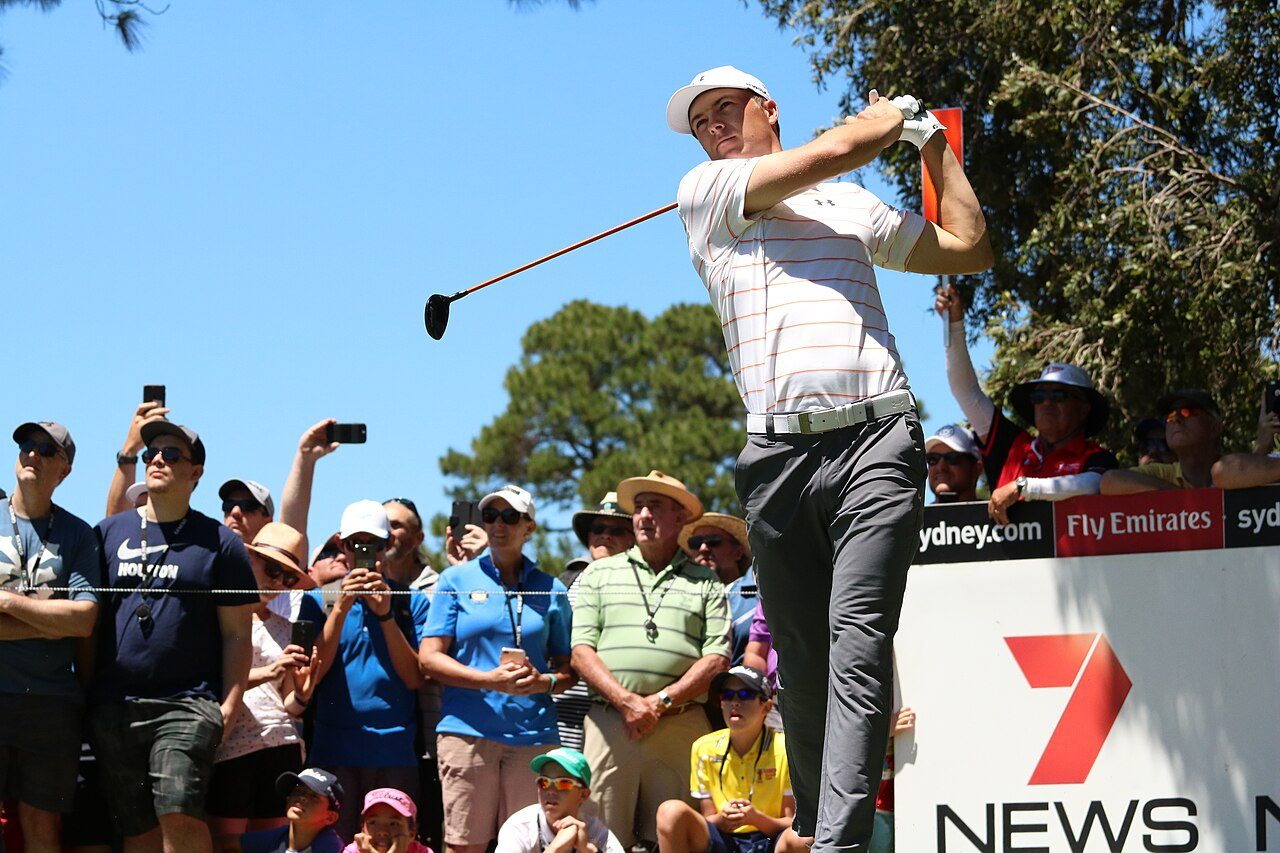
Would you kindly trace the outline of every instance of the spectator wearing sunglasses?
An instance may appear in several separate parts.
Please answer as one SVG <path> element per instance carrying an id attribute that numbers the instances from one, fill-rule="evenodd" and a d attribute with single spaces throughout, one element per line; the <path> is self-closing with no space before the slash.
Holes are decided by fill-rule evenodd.
<path id="1" fill-rule="evenodd" d="M 1012 408 L 1022 421 L 1035 427 L 1035 435 L 1019 426 L 997 407 L 981 389 L 968 352 L 963 324 L 963 305 L 955 289 L 949 285 L 937 295 L 934 309 L 951 323 L 946 370 L 952 393 L 978 437 L 992 494 L 987 506 L 991 519 L 1007 525 L 1009 508 L 1019 500 L 1059 500 L 1098 492 L 1103 472 L 1119 467 L 1115 455 L 1090 438 L 1103 430 L 1111 409 L 1105 397 L 1095 389 L 1086 371 L 1075 365 L 1055 361 L 1046 366 L 1038 378 L 1015 385 L 1009 397 Z"/>
<path id="2" fill-rule="evenodd" d="M 109 488 L 104 516 L 109 516 L 136 508 L 138 503 L 128 495 L 129 489 L 139 485 L 145 493 L 145 483 L 135 483 L 140 452 L 146 447 L 141 435 L 141 426 L 149 420 L 162 419 L 170 412 L 158 402 L 144 402 L 138 406 L 130 423 L 122 449 L 116 455 L 116 465 Z"/>
<path id="3" fill-rule="evenodd" d="M 698 807 L 697 811 L 683 800 L 670 800 L 660 805 L 657 818 L 660 849 L 665 853 L 769 853 L 776 849 L 791 853 L 799 853 L 807 848 L 790 828 L 795 806 L 783 734 L 770 729 L 764 721 L 772 706 L 772 690 L 763 672 L 739 665 L 717 675 L 712 681 L 711 696 L 719 701 L 727 727 L 699 738 L 692 746 L 690 789 Z"/>
<path id="4" fill-rule="evenodd" d="M 578 750 L 562 747 L 533 758 L 529 766 L 536 775 L 537 802 L 514 813 L 503 825 L 497 837 L 496 853 L 622 853 L 623 849 L 616 836 L 596 817 L 583 814 L 585 804 L 589 800 L 592 775 L 586 756 Z"/>
<path id="5" fill-rule="evenodd" d="M 425 595 L 409 594 L 408 586 L 383 576 L 383 558 L 391 537 L 386 509 L 377 501 L 363 500 L 349 505 L 343 512 L 338 535 L 345 562 L 351 566 L 318 640 L 318 686 L 313 697 L 314 727 L 310 762 L 334 772 L 347 794 L 336 829 L 340 836 L 350 838 L 360 827 L 360 796 L 374 788 L 395 787 L 416 798 L 419 786 L 416 735 L 416 692 L 422 682 L 417 652 L 428 617 L 428 599 Z"/>
<path id="6" fill-rule="evenodd" d="M 83 698 L 72 665 L 78 639 L 92 635 L 98 612 L 98 597 L 91 589 L 101 586 L 98 545 L 90 525 L 53 503 L 53 493 L 71 472 L 76 448 L 66 427 L 52 422 L 21 424 L 12 435 L 18 446 L 15 474 L 17 483 L 11 498 L 0 498 L 0 721 L 0 792 L 17 800 L 17 815 L 29 850 L 59 849 L 61 814 L 72 810 L 80 751 Z M 70 587 L 71 592 L 53 592 L 50 587 Z"/>
<path id="7" fill-rule="evenodd" d="M 251 614 L 261 601 L 244 544 L 225 526 L 191 508 L 190 499 L 204 471 L 206 449 L 194 429 L 156 419 L 141 426 L 149 496 L 146 508 L 113 515 L 97 524 L 106 585 L 115 591 L 104 600 L 102 626 L 98 633 L 96 672 L 90 691 L 90 737 L 100 768 L 102 785 L 117 829 L 125 836 L 127 848 L 155 829 L 167 850 L 210 850 L 205 803 L 216 748 L 243 698 L 252 659 Z"/>
<path id="8" fill-rule="evenodd" d="M 260 483 L 248 479 L 233 478 L 222 484 L 217 494 L 222 502 L 223 523 L 246 543 L 252 542 L 262 528 L 273 520 L 275 513 L 275 506 L 268 489 Z"/>
<path id="9" fill-rule="evenodd" d="M 1199 389 L 1180 389 L 1164 396 L 1157 403 L 1158 410 L 1164 413 L 1166 442 L 1177 458 L 1173 463 L 1146 463 L 1132 468 L 1107 471 L 1102 478 L 1101 489 L 1102 494 L 1124 494 L 1156 490 L 1209 487 L 1213 485 L 1212 469 L 1221 456 L 1223 425 L 1220 407 L 1207 391 Z"/>
<path id="10" fill-rule="evenodd" d="M 725 586 L 730 618 L 730 666 L 741 664 L 745 651 L 758 595 L 745 521 L 734 516 L 715 512 L 706 512 L 696 521 L 686 526 L 681 532 L 680 545 L 695 562 L 712 570 Z M 719 719 L 713 716 L 713 725 L 719 726 Z"/>
<path id="11" fill-rule="evenodd" d="M 272 522 L 263 526 L 247 549 L 262 601 L 253 611 L 252 638 L 253 658 L 246 692 L 217 751 L 208 802 L 217 842 L 222 849 L 246 832 L 285 826 L 286 800 L 274 781 L 282 774 L 295 774 L 302 770 L 305 752 L 294 721 L 306 708 L 315 685 L 313 650 L 292 643 L 292 621 L 269 606 L 272 601 L 287 593 L 313 586 L 302 565 L 303 536 L 284 523 Z M 325 620 L 319 605 L 311 597 L 301 597 L 299 619 L 311 623 L 314 638 Z"/>
<path id="12" fill-rule="evenodd" d="M 552 693 L 565 691 L 577 678 L 569 666 L 571 618 L 564 585 L 541 570 L 521 551 L 536 528 L 535 504 L 528 491 L 509 484 L 481 499 L 479 507 L 489 542 L 489 553 L 445 572 L 439 580 L 421 651 L 422 669 L 444 686 L 441 719 L 436 731 L 439 768 L 444 787 L 445 841 L 453 853 L 482 853 L 507 818 L 531 802 L 534 794 L 523 780 L 523 768 L 532 758 L 559 742 Z"/>
<path id="13" fill-rule="evenodd" d="M 981 453 L 976 438 L 970 430 L 958 424 L 949 424 L 942 427 L 925 441 L 925 457 L 928 483 L 937 503 L 956 502 L 969 502 L 977 500 L 976 488 L 983 469 Z"/>

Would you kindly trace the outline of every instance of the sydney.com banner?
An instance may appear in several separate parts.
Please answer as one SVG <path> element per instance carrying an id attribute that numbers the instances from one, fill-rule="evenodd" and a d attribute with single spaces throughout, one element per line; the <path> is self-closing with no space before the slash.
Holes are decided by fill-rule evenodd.
<path id="1" fill-rule="evenodd" d="M 1280 852 L 1280 487 L 1234 492 L 1199 490 L 1019 505 L 1007 525 L 991 525 L 984 504 L 928 507 L 916 566 L 912 567 L 896 651 L 898 701 L 917 710 L 916 731 L 897 740 L 896 829 L 898 851 L 1077 853 L 1139 851 Z"/>

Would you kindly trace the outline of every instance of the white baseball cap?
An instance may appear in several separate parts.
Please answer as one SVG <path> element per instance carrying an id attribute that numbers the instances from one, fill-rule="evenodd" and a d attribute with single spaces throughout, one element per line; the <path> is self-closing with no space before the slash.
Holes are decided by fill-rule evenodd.
<path id="1" fill-rule="evenodd" d="M 948 424 L 942 427 L 925 441 L 926 452 L 930 452 L 939 444 L 945 445 L 955 451 L 969 455 L 977 459 L 981 459 L 981 453 L 974 434 L 968 429 L 957 424 Z"/>
<path id="2" fill-rule="evenodd" d="M 368 533 L 383 539 L 389 539 L 390 533 L 388 516 L 382 504 L 372 500 L 362 500 L 349 505 L 342 514 L 338 535 L 339 539 L 344 540 L 357 533 Z"/>
<path id="3" fill-rule="evenodd" d="M 767 99 L 771 99 L 767 89 L 759 79 L 732 66 L 726 65 L 704 71 L 694 77 L 690 84 L 679 89 L 670 97 L 666 110 L 666 119 L 670 128 L 678 133 L 692 134 L 688 116 L 690 107 L 695 99 L 704 92 L 720 88 L 745 89 Z"/>
<path id="4" fill-rule="evenodd" d="M 513 509 L 528 515 L 530 519 L 536 520 L 534 500 L 529 492 L 513 484 L 507 484 L 496 491 L 483 497 L 479 503 L 479 509 L 483 510 L 496 499 L 500 498 L 506 501 Z"/>
<path id="5" fill-rule="evenodd" d="M 125 492 L 124 498 L 131 508 L 135 505 L 140 495 L 148 493 L 148 488 L 145 482 L 135 482 L 128 487 Z"/>

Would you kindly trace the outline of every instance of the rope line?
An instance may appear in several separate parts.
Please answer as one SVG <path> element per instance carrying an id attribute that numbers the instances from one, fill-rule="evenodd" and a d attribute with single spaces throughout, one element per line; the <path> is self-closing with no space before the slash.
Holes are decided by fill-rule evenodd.
<path id="1" fill-rule="evenodd" d="M 312 588 L 304 590 L 287 589 L 190 589 L 159 587 L 70 587 L 41 586 L 25 592 L 15 589 L 0 588 L 0 593 L 7 591 L 28 596 L 31 592 L 71 593 L 86 592 L 108 595 L 126 595 L 144 591 L 149 595 L 181 594 L 188 595 L 234 595 L 254 593 L 283 594 L 295 592 L 308 593 L 317 593 L 324 597 L 335 597 L 341 595 L 388 595 L 392 596 L 433 595 L 471 596 L 482 593 L 485 597 L 500 597 L 503 593 L 489 590 L 425 590 L 419 589 L 375 591 L 367 590 L 343 591 L 339 589 Z M 596 595 L 607 597 L 630 597 L 639 599 L 639 592 L 635 590 L 606 591 L 601 589 Z M 522 596 L 568 596 L 567 592 L 548 590 L 540 591 L 524 590 Z M 759 595 L 756 591 L 726 590 L 723 595 L 754 598 Z M 692 598 L 703 598 L 702 592 L 671 589 L 670 594 Z"/>

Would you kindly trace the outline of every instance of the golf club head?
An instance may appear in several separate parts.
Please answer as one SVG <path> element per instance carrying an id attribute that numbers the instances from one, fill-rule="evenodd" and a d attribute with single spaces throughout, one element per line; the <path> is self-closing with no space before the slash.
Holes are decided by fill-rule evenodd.
<path id="1" fill-rule="evenodd" d="M 440 340 L 445 332 L 449 317 L 451 298 L 441 294 L 436 294 L 429 297 L 424 309 L 424 323 L 428 334 L 435 340 Z"/>

